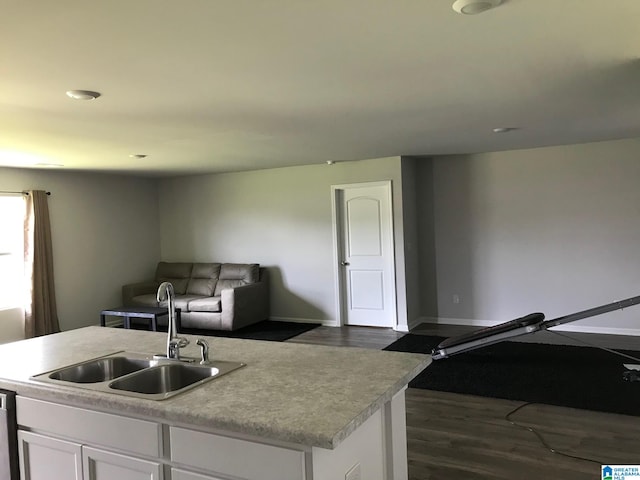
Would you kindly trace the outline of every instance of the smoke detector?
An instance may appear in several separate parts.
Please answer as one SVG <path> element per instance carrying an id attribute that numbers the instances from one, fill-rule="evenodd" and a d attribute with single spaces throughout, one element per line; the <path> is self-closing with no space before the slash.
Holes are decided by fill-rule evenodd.
<path id="1" fill-rule="evenodd" d="M 503 0 L 456 0 L 452 6 L 453 10 L 460 14 L 469 15 L 473 15 L 478 14 L 493 8 L 501 4 Z"/>

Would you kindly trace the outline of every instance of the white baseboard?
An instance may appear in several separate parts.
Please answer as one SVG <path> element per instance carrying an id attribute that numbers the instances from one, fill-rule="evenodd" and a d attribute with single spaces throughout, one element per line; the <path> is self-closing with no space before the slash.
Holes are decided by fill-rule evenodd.
<path id="1" fill-rule="evenodd" d="M 553 330 L 580 333 L 608 334 L 611 335 L 640 336 L 640 329 L 621 328 L 609 327 L 603 327 L 573 324 L 575 325 L 564 325 L 553 327 Z M 494 326 L 500 323 L 495 321 L 475 319 L 463 319 L 447 317 L 420 317 L 418 324 L 422 323 L 471 326 L 484 327 Z M 414 328 L 417 324 L 411 327 Z"/>
<path id="2" fill-rule="evenodd" d="M 316 324 L 319 323 L 323 326 L 335 327 L 339 327 L 337 320 L 333 320 L 329 319 L 327 320 L 309 319 L 294 317 L 273 317 L 273 316 L 268 319 L 275 321 L 278 321 L 300 323 L 312 323 Z M 429 323 L 428 321 L 424 321 L 426 317 L 420 317 L 410 322 L 409 325 L 397 325 L 394 329 L 395 331 L 407 333 L 421 323 Z"/>
<path id="3" fill-rule="evenodd" d="M 271 316 L 268 320 L 277 321 L 299 323 L 311 323 L 316 324 L 320 323 L 322 326 L 326 326 L 337 327 L 338 325 L 337 321 L 329 319 L 327 320 L 312 319 L 308 319 L 296 317 L 283 317 Z"/>
<path id="4" fill-rule="evenodd" d="M 396 331 L 401 332 L 408 333 L 417 326 L 422 323 L 430 323 L 425 319 L 428 317 L 419 317 L 408 321 L 408 324 L 397 325 L 394 329 Z"/>

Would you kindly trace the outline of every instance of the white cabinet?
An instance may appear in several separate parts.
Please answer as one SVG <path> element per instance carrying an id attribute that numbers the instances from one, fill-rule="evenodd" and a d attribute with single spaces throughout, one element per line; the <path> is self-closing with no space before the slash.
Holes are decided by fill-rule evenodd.
<path id="1" fill-rule="evenodd" d="M 47 436 L 24 431 L 18 431 L 21 480 L 162 480 L 162 468 L 159 462 L 149 461 L 101 450 L 71 442 Z"/>
<path id="2" fill-rule="evenodd" d="M 21 480 L 163 480 L 161 427 L 158 423 L 74 407 L 17 396 L 17 411 Z M 116 453 L 109 450 L 124 452 Z"/>
<path id="3" fill-rule="evenodd" d="M 65 441 L 23 431 L 19 431 L 18 436 L 21 480 L 83 480 L 82 469 L 82 453 L 80 444 Z"/>
<path id="4" fill-rule="evenodd" d="M 228 480 L 333 480 L 345 478 L 349 472 L 358 472 L 348 477 L 372 480 L 407 480 L 406 433 L 404 391 L 400 391 L 353 430 L 332 449 L 271 441 L 267 439 L 212 430 L 198 430 L 193 427 L 173 425 L 17 396 L 17 411 L 21 480 Z"/>
<path id="5" fill-rule="evenodd" d="M 162 467 L 160 463 L 155 461 L 149 461 L 84 446 L 82 446 L 82 452 L 84 480 L 162 480 Z"/>
<path id="6" fill-rule="evenodd" d="M 16 396 L 16 410 L 17 422 L 20 428 L 48 434 L 57 437 L 72 439 L 80 444 L 86 444 L 130 453 L 143 457 L 160 457 L 162 453 L 161 426 L 156 422 L 59 404 L 25 397 Z"/>
<path id="7" fill-rule="evenodd" d="M 306 480 L 306 460 L 304 451 L 265 444 L 172 426 L 170 430 L 170 448 L 172 461 L 224 476 L 230 476 L 247 480 Z"/>
<path id="8" fill-rule="evenodd" d="M 171 470 L 171 474 L 172 480 L 222 480 L 221 478 L 215 477 L 198 474 L 175 468 Z"/>

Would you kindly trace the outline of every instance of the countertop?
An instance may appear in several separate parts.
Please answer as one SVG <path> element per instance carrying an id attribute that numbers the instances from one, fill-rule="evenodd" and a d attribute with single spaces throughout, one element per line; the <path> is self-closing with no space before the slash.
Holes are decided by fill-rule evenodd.
<path id="1" fill-rule="evenodd" d="M 162 401 L 132 398 L 120 395 L 30 381 L 31 376 L 118 351 L 157 353 L 165 351 L 166 333 L 99 327 L 86 327 L 61 333 L 0 345 L 0 387 L 28 397 L 137 417 L 150 418 L 162 423 L 197 426 L 308 446 L 333 449 L 431 362 L 431 357 L 427 355 L 345 347 L 335 347 L 214 337 L 205 337 L 210 344 L 210 359 L 245 362 L 247 366 L 193 389 Z M 181 351 L 183 355 L 198 356 L 197 336 L 184 335 L 192 343 Z"/>

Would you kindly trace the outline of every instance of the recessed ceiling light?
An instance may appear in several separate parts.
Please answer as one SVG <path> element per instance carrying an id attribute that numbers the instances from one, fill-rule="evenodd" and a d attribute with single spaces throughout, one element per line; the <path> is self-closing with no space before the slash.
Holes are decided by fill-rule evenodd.
<path id="1" fill-rule="evenodd" d="M 38 163 L 35 165 L 39 167 L 52 168 L 61 168 L 65 166 L 63 164 L 51 163 Z"/>
<path id="2" fill-rule="evenodd" d="M 128 157 L 139 159 L 142 159 L 147 157 L 147 155 L 145 154 L 132 154 Z"/>
<path id="3" fill-rule="evenodd" d="M 469 15 L 473 15 L 481 13 L 497 6 L 501 4 L 503 0 L 456 0 L 452 6 L 453 10 L 460 14 Z"/>
<path id="4" fill-rule="evenodd" d="M 99 92 L 84 90 L 70 90 L 65 93 L 69 97 L 76 100 L 93 100 L 101 96 Z"/>
<path id="5" fill-rule="evenodd" d="M 513 131 L 519 129 L 516 127 L 497 127 L 492 129 L 492 131 L 495 133 L 505 133 Z"/>

